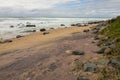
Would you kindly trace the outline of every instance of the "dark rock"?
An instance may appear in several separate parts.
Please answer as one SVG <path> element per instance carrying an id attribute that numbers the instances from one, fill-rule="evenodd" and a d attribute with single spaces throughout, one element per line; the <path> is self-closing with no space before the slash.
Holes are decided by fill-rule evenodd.
<path id="1" fill-rule="evenodd" d="M 26 27 L 36 27 L 36 25 L 26 25 Z"/>
<path id="2" fill-rule="evenodd" d="M 71 24 L 71 26 L 76 26 L 76 24 Z"/>
<path id="3" fill-rule="evenodd" d="M 101 46 L 101 43 L 98 43 L 95 45 L 100 46 Z"/>
<path id="4" fill-rule="evenodd" d="M 51 28 L 49 29 L 53 29 L 55 28 Z"/>
<path id="5" fill-rule="evenodd" d="M 90 42 L 93 43 L 97 43 L 94 41 Z"/>
<path id="6" fill-rule="evenodd" d="M 15 26 L 11 25 L 10 28 L 13 28 Z"/>
<path id="7" fill-rule="evenodd" d="M 96 72 L 98 69 L 97 65 L 93 63 L 89 62 L 86 62 L 83 66 L 84 71 L 87 72 Z"/>
<path id="8" fill-rule="evenodd" d="M 36 32 L 36 30 L 33 30 L 33 32 Z"/>
<path id="9" fill-rule="evenodd" d="M 72 54 L 75 55 L 84 55 L 84 51 L 76 50 L 77 51 L 72 51 Z"/>
<path id="10" fill-rule="evenodd" d="M 104 46 L 97 51 L 94 51 L 99 54 L 103 54 L 104 53 L 106 48 L 108 47 Z"/>
<path id="11" fill-rule="evenodd" d="M 78 80 L 91 80 L 89 79 L 85 77 L 84 77 L 81 76 L 76 79 Z"/>
<path id="12" fill-rule="evenodd" d="M 39 30 L 42 32 L 47 31 L 45 30 L 47 29 L 43 28 Z"/>
<path id="13" fill-rule="evenodd" d="M 17 34 L 16 38 L 20 38 L 24 36 L 18 35 Z"/>
<path id="14" fill-rule="evenodd" d="M 62 26 L 66 26 L 63 24 L 59 25 Z"/>
<path id="15" fill-rule="evenodd" d="M 110 64 L 114 67 L 119 67 L 120 69 L 120 59 L 112 59 L 110 62 Z"/>
<path id="16" fill-rule="evenodd" d="M 9 43 L 13 41 L 10 39 L 6 39 L 1 41 L 0 42 L 1 43 Z"/>
<path id="17" fill-rule="evenodd" d="M 49 32 L 43 32 L 43 35 L 49 34 Z"/>
<path id="18" fill-rule="evenodd" d="M 89 32 L 91 30 L 87 29 L 85 30 L 82 31 L 84 32 Z"/>

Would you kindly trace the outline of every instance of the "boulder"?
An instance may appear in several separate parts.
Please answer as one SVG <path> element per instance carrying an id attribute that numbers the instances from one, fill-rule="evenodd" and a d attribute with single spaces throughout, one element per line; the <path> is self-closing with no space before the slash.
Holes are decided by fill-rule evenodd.
<path id="1" fill-rule="evenodd" d="M 91 80 L 89 78 L 83 77 L 81 76 L 76 79 L 78 80 Z"/>
<path id="2" fill-rule="evenodd" d="M 62 26 L 66 26 L 63 24 L 59 25 Z"/>
<path id="3" fill-rule="evenodd" d="M 10 28 L 14 28 L 13 24 L 12 26 L 11 24 Z"/>
<path id="4" fill-rule="evenodd" d="M 84 51 L 78 50 L 76 50 L 71 52 L 73 53 L 71 54 L 76 55 L 84 55 Z"/>
<path id="5" fill-rule="evenodd" d="M 26 25 L 26 27 L 36 27 L 36 25 L 34 25 L 28 24 L 30 25 Z"/>
<path id="6" fill-rule="evenodd" d="M 76 26 L 76 24 L 71 24 L 71 26 Z"/>
<path id="7" fill-rule="evenodd" d="M 96 51 L 95 52 L 99 54 L 103 54 L 104 53 L 106 48 L 108 47 L 104 46 L 103 47 Z"/>
<path id="8" fill-rule="evenodd" d="M 42 32 L 47 31 L 45 30 L 47 29 L 43 28 L 39 30 Z"/>
<path id="9" fill-rule="evenodd" d="M 20 38 L 24 36 L 18 35 L 17 34 L 16 38 Z"/>
<path id="10" fill-rule="evenodd" d="M 82 31 L 84 32 L 89 32 L 91 30 L 87 29 L 85 30 Z"/>
<path id="11" fill-rule="evenodd" d="M 83 68 L 85 72 L 96 72 L 98 69 L 97 65 L 93 63 L 89 62 L 85 62 L 87 63 L 84 63 Z"/>

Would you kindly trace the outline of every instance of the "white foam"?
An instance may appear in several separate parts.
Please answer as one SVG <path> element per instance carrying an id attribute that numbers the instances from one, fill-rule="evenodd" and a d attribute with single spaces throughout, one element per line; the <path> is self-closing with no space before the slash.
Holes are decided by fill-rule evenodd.
<path id="1" fill-rule="evenodd" d="M 63 27 L 65 26 L 60 26 L 60 24 L 65 24 L 66 26 L 70 26 L 70 24 L 77 23 L 86 23 L 90 21 L 97 21 L 106 20 L 106 18 L 0 18 L 0 37 L 5 38 L 11 36 L 11 37 L 9 38 L 14 37 L 19 34 L 21 34 L 21 32 L 28 30 L 32 30 L 30 29 L 35 30 L 33 29 L 38 30 L 41 28 L 47 28 L 45 29 L 54 28 Z M 26 28 L 25 26 L 27 22 L 28 24 L 28 22 L 32 24 L 34 24 L 37 26 L 34 28 Z M 10 27 L 11 25 L 15 27 L 11 28 Z"/>

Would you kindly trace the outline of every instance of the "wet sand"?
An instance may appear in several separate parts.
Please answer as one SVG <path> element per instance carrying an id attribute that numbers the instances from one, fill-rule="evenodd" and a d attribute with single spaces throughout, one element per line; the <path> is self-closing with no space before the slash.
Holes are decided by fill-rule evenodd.
<path id="1" fill-rule="evenodd" d="M 94 53 L 92 52 L 97 49 L 99 48 L 94 44 L 92 43 L 93 39 L 93 34 L 89 33 L 83 33 L 83 30 L 86 29 L 90 29 L 90 27 L 94 27 L 96 24 L 93 25 L 91 25 L 84 27 L 76 27 L 64 28 L 53 30 L 49 30 L 50 34 L 44 35 L 42 33 L 38 32 L 39 33 L 34 33 L 30 35 L 17 39 L 13 39 L 13 42 L 10 43 L 0 44 L 0 80 L 76 80 L 76 79 L 78 75 L 73 73 L 72 68 L 73 70 L 73 64 L 74 60 L 79 59 L 85 62 L 88 57 L 90 57 L 95 61 L 101 56 Z M 85 55 L 81 56 L 77 56 L 67 53 L 66 54 L 66 50 L 81 50 L 85 51 Z M 91 74 L 87 76 L 93 78 L 96 76 L 96 74 Z"/>

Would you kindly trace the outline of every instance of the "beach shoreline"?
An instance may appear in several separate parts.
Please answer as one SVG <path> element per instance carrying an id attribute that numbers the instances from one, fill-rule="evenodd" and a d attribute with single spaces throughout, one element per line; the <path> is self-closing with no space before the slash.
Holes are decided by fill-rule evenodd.
<path id="1" fill-rule="evenodd" d="M 14 50 L 27 48 L 31 46 L 33 46 L 39 44 L 44 44 L 42 43 L 53 41 L 60 38 L 64 37 L 69 36 L 73 33 L 78 32 L 83 32 L 83 30 L 88 29 L 90 29 L 90 27 L 93 27 L 97 25 L 98 24 L 93 24 L 86 26 L 82 27 L 78 27 L 76 26 L 65 28 L 61 28 L 50 30 L 44 31 L 47 32 L 49 32 L 49 34 L 45 35 L 43 35 L 44 32 L 38 32 L 32 33 L 28 35 L 18 38 L 14 38 L 13 37 L 12 42 L 8 43 L 0 44 L 0 53 L 9 51 L 13 51 Z"/>
<path id="2" fill-rule="evenodd" d="M 77 76 L 79 76 L 79 73 L 75 74 L 74 73 L 72 70 L 74 68 L 73 63 L 74 61 L 79 59 L 83 62 L 86 62 L 89 58 L 93 61 L 95 61 L 102 57 L 102 55 L 95 54 L 93 51 L 98 49 L 98 46 L 97 46 L 91 42 L 94 41 L 94 37 L 92 33 L 91 32 L 87 32 L 84 30 L 91 30 L 91 28 L 96 26 L 98 24 L 90 24 L 90 25 L 82 27 L 77 27 L 77 26 L 66 28 L 61 28 L 53 30 L 48 30 L 49 34 L 43 35 L 43 33 L 39 32 L 34 33 L 23 37 L 19 38 L 12 39 L 13 42 L 8 43 L 0 44 L 0 80 L 12 79 L 16 80 L 17 79 L 24 79 L 26 80 L 30 78 L 30 80 L 36 80 L 36 78 L 43 80 L 49 80 L 53 79 L 58 80 L 62 80 L 66 79 L 67 80 L 76 80 Z M 72 50 L 81 50 L 85 51 L 85 54 L 80 56 L 74 55 L 68 52 Z M 91 74 L 87 76 L 91 78 L 91 79 L 96 77 L 98 75 L 96 74 Z M 34 76 L 30 76 L 30 74 L 34 74 Z M 62 75 L 59 78 L 59 79 L 58 78 L 58 75 Z M 84 72 L 82 72 L 83 74 L 84 76 Z M 5 74 L 7 75 L 2 75 Z"/>

